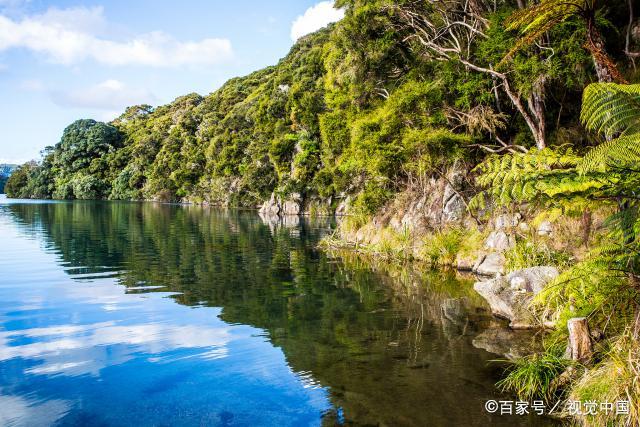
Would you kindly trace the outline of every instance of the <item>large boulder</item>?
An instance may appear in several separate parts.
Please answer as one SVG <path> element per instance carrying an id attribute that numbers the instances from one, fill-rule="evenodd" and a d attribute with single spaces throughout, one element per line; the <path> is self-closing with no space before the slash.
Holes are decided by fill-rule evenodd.
<path id="1" fill-rule="evenodd" d="M 495 276 L 499 274 L 504 274 L 506 259 L 502 253 L 497 252 L 493 252 L 488 254 L 481 254 L 476 261 L 475 265 L 473 267 L 472 271 L 477 274 L 483 276 Z"/>
<path id="2" fill-rule="evenodd" d="M 259 210 L 260 214 L 267 216 L 271 215 L 276 216 L 283 216 L 292 215 L 296 216 L 302 214 L 302 197 L 296 193 L 292 194 L 287 200 L 283 200 L 274 193 L 272 193 L 270 199 L 264 202 L 262 206 Z"/>
<path id="3" fill-rule="evenodd" d="M 541 292 L 548 283 L 560 274 L 555 267 L 533 267 L 526 269 L 514 271 L 506 276 L 499 276 L 490 280 L 475 283 L 474 288 L 489 304 L 494 315 L 510 320 L 510 326 L 515 329 L 525 329 L 535 327 L 537 323 L 534 315 L 530 310 L 529 305 L 534 296 Z"/>
<path id="4" fill-rule="evenodd" d="M 297 193 L 293 193 L 289 199 L 282 202 L 281 207 L 281 214 L 286 215 L 292 215 L 296 216 L 300 214 L 302 209 L 302 197 Z"/>
<path id="5" fill-rule="evenodd" d="M 265 201 L 261 208 L 259 209 L 259 213 L 266 216 L 273 215 L 279 215 L 281 209 L 279 201 L 274 192 L 272 194 L 269 200 Z"/>

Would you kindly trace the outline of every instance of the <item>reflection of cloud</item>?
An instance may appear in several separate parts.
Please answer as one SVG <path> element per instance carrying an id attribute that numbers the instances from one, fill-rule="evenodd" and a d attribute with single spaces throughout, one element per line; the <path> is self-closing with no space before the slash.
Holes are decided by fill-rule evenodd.
<path id="1" fill-rule="evenodd" d="M 50 400 L 41 403 L 31 402 L 22 397 L 6 395 L 0 395 L 0 425 L 5 426 L 27 426 L 31 427 L 46 426 L 52 425 L 69 411 L 71 407 L 69 402 L 62 400 Z"/>
<path id="2" fill-rule="evenodd" d="M 105 366 L 93 357 L 87 357 L 87 352 L 104 350 L 106 346 L 122 345 L 128 347 L 118 360 L 110 360 L 108 364 L 121 363 L 129 359 L 131 354 L 138 352 L 155 354 L 177 349 L 205 349 L 202 358 L 219 358 L 227 355 L 226 346 L 231 339 L 229 327 L 214 328 L 198 325 L 171 325 L 155 323 L 131 325 L 117 325 L 111 322 L 86 325 L 71 325 L 53 326 L 49 328 L 36 328 L 17 331 L 0 331 L 0 361 L 21 357 L 25 359 L 42 360 L 45 364 L 27 370 L 31 373 L 95 373 Z M 16 337 L 39 338 L 56 338 L 49 341 L 42 341 L 16 346 L 10 344 L 11 339 Z"/>

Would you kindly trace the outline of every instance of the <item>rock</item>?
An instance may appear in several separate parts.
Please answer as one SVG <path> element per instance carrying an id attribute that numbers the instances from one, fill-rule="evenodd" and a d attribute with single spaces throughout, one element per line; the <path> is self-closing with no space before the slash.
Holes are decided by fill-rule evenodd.
<path id="1" fill-rule="evenodd" d="M 456 259 L 456 263 L 455 267 L 459 270 L 464 271 L 473 271 L 475 264 L 475 260 L 471 257 L 458 253 Z"/>
<path id="2" fill-rule="evenodd" d="M 529 303 L 551 280 L 558 276 L 559 272 L 554 267 L 534 267 L 526 269 L 515 271 L 504 277 L 498 277 L 494 279 L 475 283 L 474 288 L 489 304 L 494 315 L 510 320 L 510 326 L 515 329 L 523 329 L 535 327 L 536 323 L 534 315 L 529 309 Z"/>
<path id="3" fill-rule="evenodd" d="M 300 215 L 302 211 L 302 198 L 300 194 L 294 193 L 290 196 L 288 200 L 283 201 L 273 192 L 270 199 L 263 204 L 258 213 L 265 215 L 275 215 L 279 216 L 290 215 Z"/>
<path id="4" fill-rule="evenodd" d="M 508 214 L 503 214 L 498 216 L 495 220 L 495 229 L 500 230 L 509 229 L 517 226 L 522 218 L 521 213 L 517 213 L 512 215 Z"/>
<path id="5" fill-rule="evenodd" d="M 300 206 L 296 203 L 292 201 L 287 201 L 282 205 L 282 209 L 281 214 L 283 215 L 287 215 L 296 216 L 300 214 L 300 210 L 301 210 Z"/>
<path id="6" fill-rule="evenodd" d="M 553 225 L 548 221 L 543 221 L 538 227 L 537 231 L 538 235 L 543 236 L 550 236 L 553 232 Z"/>
<path id="7" fill-rule="evenodd" d="M 507 235 L 504 231 L 500 230 L 491 232 L 485 241 L 485 249 L 492 250 L 499 252 L 503 252 L 511 248 L 515 245 L 515 239 L 512 235 Z"/>
<path id="8" fill-rule="evenodd" d="M 280 215 L 280 205 L 275 194 L 276 193 L 272 193 L 271 197 L 267 202 L 266 200 L 258 212 L 265 215 Z"/>
<path id="9" fill-rule="evenodd" d="M 464 202 L 458 194 L 455 193 L 445 202 L 442 213 L 442 218 L 443 222 L 454 222 L 459 221 L 463 219 L 466 212 L 466 207 Z"/>
<path id="10" fill-rule="evenodd" d="M 515 288 L 527 292 L 531 292 L 536 295 L 543 290 L 547 283 L 556 278 L 559 274 L 558 270 L 554 267 L 542 266 L 540 267 L 533 267 L 515 271 L 506 276 L 506 278 L 512 288 Z"/>
<path id="11" fill-rule="evenodd" d="M 344 216 L 348 214 L 348 212 L 351 202 L 351 198 L 352 197 L 348 196 L 344 198 L 343 198 L 340 202 L 336 208 L 335 213 L 336 216 Z"/>
<path id="12" fill-rule="evenodd" d="M 474 267 L 473 272 L 480 275 L 487 276 L 494 276 L 498 274 L 504 274 L 504 268 L 506 260 L 503 254 L 495 252 L 493 252 L 479 258 Z"/>

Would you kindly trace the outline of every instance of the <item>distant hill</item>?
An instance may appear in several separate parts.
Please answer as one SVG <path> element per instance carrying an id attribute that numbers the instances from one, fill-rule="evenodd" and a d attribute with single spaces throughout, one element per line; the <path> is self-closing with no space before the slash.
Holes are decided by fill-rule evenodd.
<path id="1" fill-rule="evenodd" d="M 4 194 L 4 187 L 6 182 L 8 178 L 11 174 L 17 167 L 19 165 L 7 164 L 0 164 L 0 194 Z"/>

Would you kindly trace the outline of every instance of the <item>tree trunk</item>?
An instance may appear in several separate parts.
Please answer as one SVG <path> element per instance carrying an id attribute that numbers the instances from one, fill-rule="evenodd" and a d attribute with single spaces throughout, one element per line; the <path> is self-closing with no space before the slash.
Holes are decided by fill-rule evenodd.
<path id="1" fill-rule="evenodd" d="M 565 355 L 566 358 L 575 360 L 581 363 L 586 364 L 590 361 L 593 354 L 593 349 L 588 324 L 586 318 L 573 318 L 568 321 L 567 325 L 569 332 L 569 340 Z"/>
<path id="2" fill-rule="evenodd" d="M 606 51 L 604 40 L 599 30 L 596 25 L 595 16 L 590 16 L 586 18 L 587 34 L 587 38 L 586 47 L 592 55 L 593 60 L 599 82 L 603 83 L 616 82 L 625 84 L 627 83 L 621 74 L 613 60 Z"/>

